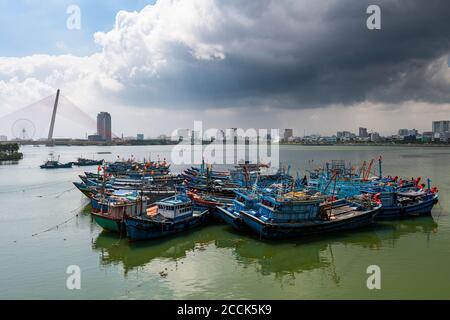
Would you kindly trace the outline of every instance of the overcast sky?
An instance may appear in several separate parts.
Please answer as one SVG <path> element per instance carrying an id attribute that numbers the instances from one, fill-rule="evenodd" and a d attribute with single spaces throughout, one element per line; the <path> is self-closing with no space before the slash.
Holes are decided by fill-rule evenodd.
<path id="1" fill-rule="evenodd" d="M 187 0 L 43 1 L 12 0 L 0 2 L 0 117 L 46 97 L 60 87 L 67 98 L 93 117 L 100 111 L 109 111 L 113 119 L 113 129 L 116 134 L 135 135 L 138 131 L 155 137 L 158 133 L 169 133 L 177 127 L 193 127 L 193 120 L 203 120 L 205 127 L 293 128 L 297 135 L 314 133 L 331 134 L 339 130 L 356 131 L 360 125 L 387 135 L 401 128 L 431 130 L 431 120 L 450 119 L 450 69 L 448 65 L 450 50 L 450 1 L 396 0 L 377 1 L 353 0 Z M 366 10 L 370 3 L 381 6 L 381 30 L 368 30 L 366 26 Z M 67 6 L 77 4 L 81 10 L 81 30 L 70 30 L 66 28 Z M 64 131 L 65 126 L 56 126 L 58 135 L 75 135 Z"/>

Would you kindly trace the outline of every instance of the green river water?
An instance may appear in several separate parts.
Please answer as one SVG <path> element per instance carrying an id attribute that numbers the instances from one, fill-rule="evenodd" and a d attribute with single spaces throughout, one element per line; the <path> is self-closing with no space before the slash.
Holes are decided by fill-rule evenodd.
<path id="1" fill-rule="evenodd" d="M 317 164 L 334 159 L 352 160 L 353 164 L 383 155 L 385 174 L 430 177 L 440 192 L 440 202 L 429 217 L 379 223 L 370 228 L 358 231 L 290 241 L 264 242 L 250 235 L 241 234 L 224 225 L 211 225 L 189 233 L 158 241 L 131 244 L 117 236 L 103 232 L 90 218 L 88 201 L 72 184 L 85 169 L 40 170 L 39 167 L 51 151 L 61 156 L 61 162 L 73 161 L 79 156 L 112 160 L 119 156 L 127 157 L 132 154 L 139 159 L 150 156 L 170 157 L 170 147 L 143 146 L 139 147 L 23 147 L 24 159 L 17 164 L 0 165 L 0 299 L 362 299 L 450 299 L 450 148 L 438 147 L 417 148 L 409 147 L 322 147 L 282 146 L 280 152 L 281 161 L 292 165 L 293 173 L 311 167 L 312 160 Z M 81 268 L 81 290 L 66 289 L 66 268 L 75 264 Z M 366 268 L 371 265 L 378 265 L 381 270 L 381 290 L 368 290 Z M 58 229 L 42 232 L 65 221 Z M 173 172 L 181 170 L 174 165 Z"/>

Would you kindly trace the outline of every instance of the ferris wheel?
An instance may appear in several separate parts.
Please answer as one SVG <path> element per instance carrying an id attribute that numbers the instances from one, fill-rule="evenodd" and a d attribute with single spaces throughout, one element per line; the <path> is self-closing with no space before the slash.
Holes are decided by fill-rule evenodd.
<path id="1" fill-rule="evenodd" d="M 32 140 L 36 132 L 36 128 L 34 124 L 31 120 L 25 119 L 17 119 L 13 124 L 11 129 L 12 131 L 13 137 L 18 140 Z"/>

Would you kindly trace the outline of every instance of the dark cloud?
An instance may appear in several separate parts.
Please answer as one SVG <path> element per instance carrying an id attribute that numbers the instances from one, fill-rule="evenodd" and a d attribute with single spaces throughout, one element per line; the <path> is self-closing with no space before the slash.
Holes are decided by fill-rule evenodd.
<path id="1" fill-rule="evenodd" d="M 223 20 L 214 25 L 212 29 L 198 30 L 197 37 L 206 44 L 217 44 L 222 45 L 225 59 L 200 60 L 193 57 L 190 49 L 179 43 L 171 44 L 169 50 L 168 67 L 156 77 L 144 75 L 123 82 L 127 89 L 121 100 L 138 105 L 160 105 L 170 107 L 229 107 L 270 105 L 277 108 L 298 108 L 321 107 L 333 104 L 348 105 L 365 101 L 387 103 L 398 103 L 411 100 L 433 103 L 450 103 L 449 83 L 440 78 L 442 65 L 436 62 L 450 53 L 450 2 L 442 0 L 426 1 L 421 0 L 351 1 L 242 1 L 218 1 L 218 7 L 223 16 Z M 371 3 L 381 6 L 382 30 L 371 31 L 366 28 L 366 9 Z"/>

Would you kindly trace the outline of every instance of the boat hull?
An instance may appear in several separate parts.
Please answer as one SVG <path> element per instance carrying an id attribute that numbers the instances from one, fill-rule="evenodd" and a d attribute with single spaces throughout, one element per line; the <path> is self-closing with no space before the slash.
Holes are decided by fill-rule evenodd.
<path id="1" fill-rule="evenodd" d="M 246 225 L 240 216 L 240 215 L 235 214 L 230 212 L 225 208 L 221 207 L 216 207 L 216 208 L 213 212 L 214 217 L 219 220 L 224 222 L 228 224 L 234 228 L 238 230 L 240 230 L 244 229 Z"/>
<path id="2" fill-rule="evenodd" d="M 199 216 L 195 216 L 187 220 L 178 222 L 168 223 L 159 223 L 147 219 L 127 217 L 125 221 L 126 230 L 128 238 L 132 241 L 151 240 L 169 236 L 178 233 L 186 231 L 201 226 L 206 220 L 206 211 Z"/>
<path id="3" fill-rule="evenodd" d="M 405 218 L 415 216 L 429 215 L 434 206 L 438 201 L 438 195 L 435 195 L 429 199 L 425 200 L 424 201 L 407 206 L 401 207 L 402 206 L 390 207 L 381 207 L 380 212 L 376 217 L 376 220 Z"/>
<path id="4" fill-rule="evenodd" d="M 271 223 L 266 223 L 254 216 L 244 211 L 241 211 L 241 216 L 243 221 L 251 230 L 262 238 L 271 239 L 276 239 L 300 237 L 311 235 L 342 231 L 366 227 L 372 224 L 376 215 L 379 211 L 379 207 L 374 210 L 363 212 L 348 218 L 339 220 L 333 220 L 312 222 L 301 224 L 293 224 L 285 223 L 281 224 Z"/>
<path id="5" fill-rule="evenodd" d="M 79 183 L 75 182 L 73 183 L 78 190 L 84 194 L 87 198 L 91 199 L 93 196 L 94 195 L 91 189 L 89 189 L 86 185 Z"/>
<path id="6" fill-rule="evenodd" d="M 63 164 L 55 166 L 51 166 L 43 165 L 40 166 L 41 169 L 61 169 L 72 168 L 72 163 L 68 163 L 70 164 Z"/>
<path id="7" fill-rule="evenodd" d="M 121 234 L 125 233 L 126 231 L 125 225 L 123 221 L 119 219 L 107 217 L 103 215 L 95 213 L 92 213 L 95 222 L 101 227 L 105 230 Z"/>

